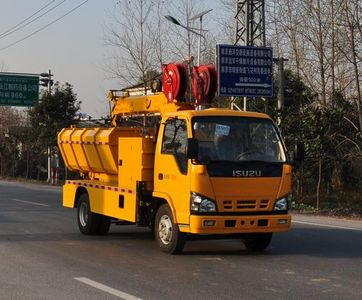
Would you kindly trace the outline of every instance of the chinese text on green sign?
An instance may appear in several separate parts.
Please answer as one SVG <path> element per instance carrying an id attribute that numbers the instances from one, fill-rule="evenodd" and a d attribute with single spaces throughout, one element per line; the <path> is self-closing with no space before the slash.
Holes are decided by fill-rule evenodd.
<path id="1" fill-rule="evenodd" d="M 13 75 L 5 74 L 7 75 L 0 74 L 0 105 L 17 106 L 32 106 L 38 101 L 39 89 L 39 76 L 19 75 Z"/>

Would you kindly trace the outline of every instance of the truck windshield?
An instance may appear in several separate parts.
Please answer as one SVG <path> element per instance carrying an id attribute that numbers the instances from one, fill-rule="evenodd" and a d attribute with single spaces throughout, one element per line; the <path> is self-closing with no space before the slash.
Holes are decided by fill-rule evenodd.
<path id="1" fill-rule="evenodd" d="M 276 128 L 272 121 L 267 119 L 244 117 L 215 116 L 209 117 L 193 117 L 193 136 L 199 140 L 199 148 L 198 161 L 201 163 L 209 163 L 215 161 L 252 161 L 275 162 L 282 163 L 286 161 L 286 158 L 283 145 Z"/>

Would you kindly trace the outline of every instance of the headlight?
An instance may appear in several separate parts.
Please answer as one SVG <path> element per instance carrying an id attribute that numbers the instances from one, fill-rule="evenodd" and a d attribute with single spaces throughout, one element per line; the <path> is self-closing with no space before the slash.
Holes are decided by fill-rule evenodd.
<path id="1" fill-rule="evenodd" d="M 208 198 L 202 195 L 192 192 L 191 195 L 190 208 L 192 212 L 198 212 L 202 213 L 209 212 L 216 212 L 216 205 L 214 201 L 214 200 Z"/>
<path id="2" fill-rule="evenodd" d="M 277 200 L 274 206 L 274 211 L 285 211 L 289 209 L 289 204 L 291 201 L 291 194 L 289 194 Z"/>

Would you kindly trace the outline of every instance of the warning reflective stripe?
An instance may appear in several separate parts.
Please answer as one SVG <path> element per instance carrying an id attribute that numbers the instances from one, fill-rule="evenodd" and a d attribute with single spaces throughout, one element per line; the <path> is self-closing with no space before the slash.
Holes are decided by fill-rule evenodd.
<path id="1" fill-rule="evenodd" d="M 111 186 L 106 186 L 97 184 L 87 183 L 84 182 L 67 180 L 66 183 L 67 184 L 71 184 L 79 186 L 89 187 L 99 189 L 114 191 L 123 193 L 134 194 L 135 192 L 135 191 L 128 189 L 124 188 L 120 188 Z"/>
<path id="2" fill-rule="evenodd" d="M 59 144 L 73 144 L 90 145 L 109 145 L 109 143 L 107 142 L 102 142 L 96 141 L 98 142 L 80 141 L 59 141 Z"/>

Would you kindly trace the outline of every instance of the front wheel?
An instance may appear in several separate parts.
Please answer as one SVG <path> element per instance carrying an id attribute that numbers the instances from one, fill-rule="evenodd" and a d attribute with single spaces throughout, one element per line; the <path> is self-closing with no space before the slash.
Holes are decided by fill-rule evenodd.
<path id="1" fill-rule="evenodd" d="M 256 252 L 260 252 L 266 249 L 269 245 L 272 239 L 272 233 L 256 233 L 252 234 L 247 234 L 244 238 L 244 243 L 246 248 L 250 251 Z"/>
<path id="2" fill-rule="evenodd" d="M 168 204 L 161 205 L 156 214 L 154 229 L 155 237 L 161 250 L 164 252 L 171 254 L 177 254 L 182 252 L 185 242 L 183 234 L 179 231 L 178 227 L 174 222 L 173 216 L 170 208 Z"/>
<path id="3" fill-rule="evenodd" d="M 83 234 L 90 235 L 103 235 L 108 233 L 110 226 L 110 218 L 102 215 L 91 212 L 89 198 L 88 194 L 85 193 L 80 196 L 78 203 L 77 216 L 78 225 L 79 229 Z"/>

